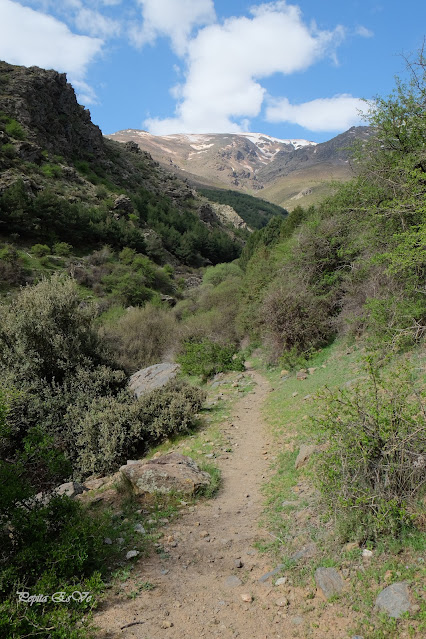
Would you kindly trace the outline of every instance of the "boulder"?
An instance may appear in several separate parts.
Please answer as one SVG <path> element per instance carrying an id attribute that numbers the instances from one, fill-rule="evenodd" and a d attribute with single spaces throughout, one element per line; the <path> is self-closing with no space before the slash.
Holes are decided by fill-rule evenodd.
<path id="1" fill-rule="evenodd" d="M 317 448 L 315 445 L 305 445 L 305 444 L 300 447 L 299 453 L 296 459 L 295 464 L 295 468 L 297 469 L 304 465 L 315 452 L 316 452 Z"/>
<path id="2" fill-rule="evenodd" d="M 177 364 L 167 362 L 163 362 L 143 369 L 135 373 L 130 377 L 129 384 L 130 389 L 134 392 L 137 398 L 144 394 L 156 389 L 160 388 L 167 384 L 171 379 L 175 378 L 181 367 Z"/>
<path id="3" fill-rule="evenodd" d="M 63 484 L 56 488 L 54 492 L 61 497 L 65 495 L 71 498 L 75 498 L 79 494 L 83 493 L 86 488 L 82 485 L 76 482 L 68 482 Z"/>
<path id="4" fill-rule="evenodd" d="M 392 618 L 399 618 L 404 613 L 410 611 L 411 605 L 408 586 L 406 582 L 399 582 L 391 585 L 381 591 L 376 600 L 375 607 L 378 611 L 385 612 Z"/>
<path id="5" fill-rule="evenodd" d="M 186 494 L 194 494 L 201 488 L 209 485 L 211 480 L 210 475 L 200 470 L 196 462 L 189 457 L 174 453 L 170 453 L 148 461 L 142 461 L 137 464 L 125 465 L 120 468 L 122 475 L 131 483 L 134 493 L 138 495 L 150 493 L 163 493 L 178 492 Z"/>
<path id="6" fill-rule="evenodd" d="M 326 568 L 318 568 L 315 573 L 315 580 L 319 594 L 326 599 L 330 599 L 332 596 L 341 594 L 344 587 L 344 581 L 338 572 L 333 568 Z"/>

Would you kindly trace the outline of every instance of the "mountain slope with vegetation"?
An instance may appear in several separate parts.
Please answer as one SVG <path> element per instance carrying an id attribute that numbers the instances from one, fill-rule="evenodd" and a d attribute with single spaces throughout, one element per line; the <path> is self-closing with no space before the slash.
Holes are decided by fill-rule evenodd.
<path id="1" fill-rule="evenodd" d="M 47 506 L 36 494 L 52 495 L 52 488 L 62 481 L 113 472 L 129 456 L 143 455 L 149 447 L 195 426 L 206 393 L 180 380 L 136 402 L 128 391 L 126 374 L 152 363 L 174 358 L 201 383 L 222 371 L 242 370 L 247 349 L 260 348 L 275 390 L 266 406 L 280 435 L 274 442 L 275 475 L 269 484 L 267 514 L 272 542 L 263 546 L 275 552 L 290 590 L 299 588 L 302 614 L 309 615 L 315 569 L 333 566 L 346 571 L 354 586 L 344 600 L 346 608 L 364 616 L 359 625 L 365 639 L 419 636 L 424 630 L 424 593 L 421 589 L 420 552 L 424 549 L 426 420 L 425 415 L 426 253 L 426 61 L 422 51 L 409 65 L 409 76 L 388 98 L 379 98 L 368 120 L 375 133 L 365 140 L 357 156 L 358 175 L 318 205 L 275 216 L 249 236 L 238 260 L 226 243 L 236 244 L 234 231 L 200 221 L 194 206 L 183 197 L 163 194 L 164 173 L 142 154 L 108 142 L 98 159 L 79 157 L 88 164 L 75 170 L 81 181 L 78 202 L 69 201 L 69 186 L 53 175 L 70 165 L 46 152 L 39 164 L 22 159 L 21 141 L 37 147 L 38 141 L 7 105 L 3 102 L 1 158 L 7 179 L 0 201 L 1 220 L 9 225 L 0 263 L 8 294 L 0 309 L 0 471 L 3 487 L 0 506 L 1 574 L 0 629 L 6 637 L 37 636 L 81 638 L 88 636 L 85 608 L 46 605 L 22 612 L 15 599 L 16 590 L 104 590 L 114 562 L 104 538 L 117 538 L 131 521 L 128 516 L 87 510 L 73 500 L 53 497 Z M 378 583 L 401 578 L 417 595 L 401 619 L 385 619 L 373 610 Z M 195 286 L 185 288 L 176 276 L 178 269 L 220 261 L 193 275 Z M 335 593 L 327 603 L 328 623 L 319 631 L 333 637 L 330 618 L 347 612 Z M 310 445 L 313 460 L 300 472 L 294 442 Z M 34 284 L 17 291 L 19 269 L 33 269 Z M 374 555 L 386 557 L 386 573 L 361 562 Z M 289 498 L 300 495 L 303 510 L 288 517 Z M 218 244 L 200 241 L 209 224 L 215 229 Z M 114 187 L 127 174 L 136 191 Z M 97 175 L 116 153 L 118 163 L 103 176 Z M 287 550 L 298 542 L 304 553 L 294 560 Z M 85 216 L 89 242 L 77 234 Z M 305 636 L 315 636 L 318 623 L 314 616 Z M 161 301 L 158 292 L 173 298 L 174 307 Z M 48 183 L 53 191 L 52 205 L 45 199 Z M 67 221 L 76 247 L 68 246 Z M 95 296 L 95 305 L 88 300 L 88 282 Z M 294 606 L 290 595 L 278 608 Z M 216 393 L 220 379 L 216 378 L 210 389 Z M 222 404 L 221 393 L 209 408 Z M 363 579 L 362 587 L 354 583 L 353 575 Z M 130 507 L 145 514 L 136 501 Z M 303 383 L 310 393 L 301 398 Z M 62 260 L 61 274 L 53 265 Z M 72 206 L 63 212 L 58 202 Z M 118 198 L 108 204 L 111 192 Z M 314 481 L 317 491 L 306 488 Z"/>

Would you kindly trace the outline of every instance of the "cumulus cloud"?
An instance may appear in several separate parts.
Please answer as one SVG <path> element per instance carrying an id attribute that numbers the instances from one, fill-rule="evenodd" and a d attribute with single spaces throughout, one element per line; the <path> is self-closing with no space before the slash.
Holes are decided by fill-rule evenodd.
<path id="1" fill-rule="evenodd" d="M 183 55 L 186 50 L 188 39 L 194 28 L 214 22 L 216 17 L 213 0 L 137 0 L 142 10 L 142 25 L 132 25 L 129 35 L 131 42 L 137 47 L 141 47 L 146 44 L 153 44 L 158 37 L 165 36 L 170 38 L 173 47 L 178 55 Z"/>
<path id="2" fill-rule="evenodd" d="M 286 122 L 299 125 L 312 131 L 335 131 L 344 130 L 358 124 L 362 121 L 362 113 L 368 112 L 369 106 L 365 101 L 347 94 L 343 94 L 327 98 L 322 98 L 296 105 L 292 105 L 287 98 L 271 99 L 266 112 L 266 119 L 270 122 Z"/>
<path id="3" fill-rule="evenodd" d="M 247 127 L 247 119 L 259 115 L 267 92 L 259 81 L 278 72 L 285 75 L 303 71 L 325 56 L 332 55 L 344 36 L 344 29 L 338 26 L 332 31 L 319 30 L 315 26 L 306 24 L 298 7 L 281 1 L 256 6 L 251 11 L 251 17 L 236 17 L 228 19 L 223 25 L 215 24 L 203 28 L 187 45 L 187 66 L 186 81 L 178 90 L 174 87 L 174 96 L 179 95 L 180 99 L 176 109 L 175 117 L 166 119 L 150 118 L 143 123 L 153 134 L 167 134 L 177 132 L 237 132 Z"/>
<path id="4" fill-rule="evenodd" d="M 88 66 L 100 52 L 103 44 L 102 39 L 72 33 L 66 25 L 53 17 L 23 6 L 11 0 L 0 0 L 0 22 L 2 26 L 2 35 L 0 39 L 0 58 L 10 63 L 28 66 L 39 66 L 43 68 L 53 68 L 62 72 L 66 72 L 73 83 L 83 85 Z M 85 97 L 93 101 L 93 93 L 85 84 Z"/>

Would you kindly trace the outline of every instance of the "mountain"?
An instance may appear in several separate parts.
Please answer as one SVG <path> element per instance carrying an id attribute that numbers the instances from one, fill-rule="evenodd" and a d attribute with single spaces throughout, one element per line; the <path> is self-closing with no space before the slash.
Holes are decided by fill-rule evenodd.
<path id="1" fill-rule="evenodd" d="M 131 129 L 120 131 L 106 137 L 121 142 L 131 141 L 151 154 L 154 159 L 180 176 L 186 176 L 191 183 L 208 187 L 238 190 L 247 193 L 259 195 L 266 200 L 291 210 L 301 200 L 308 203 L 328 190 L 331 180 L 347 180 L 352 174 L 348 148 L 355 140 L 364 139 L 370 134 L 369 127 L 353 127 L 348 131 L 324 143 L 319 144 L 305 140 L 291 139 L 280 139 L 259 133 L 225 134 L 186 134 L 162 136 L 155 136 L 143 131 Z"/>
<path id="2" fill-rule="evenodd" d="M 271 163 L 278 154 L 285 154 L 311 146 L 316 147 L 315 143 L 304 140 L 282 140 L 266 135 L 254 133 L 240 134 L 179 134 L 164 136 L 154 136 L 145 131 L 129 129 L 106 136 L 110 139 L 122 142 L 132 141 L 151 154 L 154 159 L 178 173 L 189 175 L 205 185 L 230 188 L 246 191 L 255 192 L 263 188 L 263 183 L 258 178 L 259 172 Z"/>

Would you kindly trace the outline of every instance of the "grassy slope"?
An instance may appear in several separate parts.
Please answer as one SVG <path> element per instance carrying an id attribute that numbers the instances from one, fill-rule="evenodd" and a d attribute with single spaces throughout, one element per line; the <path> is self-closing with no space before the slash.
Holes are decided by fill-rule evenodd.
<path id="1" fill-rule="evenodd" d="M 317 494 L 313 487 L 313 459 L 305 466 L 296 471 L 295 462 L 301 443 L 315 443 L 317 434 L 310 418 L 320 411 L 320 402 L 315 395 L 325 387 L 333 390 L 362 375 L 361 364 L 362 352 L 340 341 L 322 351 L 308 364 L 317 370 L 304 381 L 298 381 L 294 374 L 281 378 L 279 369 L 264 371 L 274 388 L 264 408 L 265 417 L 271 428 L 278 453 L 273 465 L 274 475 L 264 488 L 266 501 L 265 522 L 273 536 L 264 542 L 263 549 L 273 553 L 277 562 L 284 564 L 283 574 L 287 575 L 295 586 L 305 588 L 307 601 L 303 611 L 306 616 L 305 637 L 314 636 L 317 626 L 324 630 L 331 617 L 349 617 L 353 630 L 367 639 L 385 639 L 422 636 L 426 629 L 425 574 L 424 553 L 426 545 L 425 535 L 412 533 L 399 541 L 387 539 L 375 548 L 372 559 L 362 559 L 362 548 L 348 548 L 336 541 L 333 522 L 323 510 Z M 420 610 L 398 621 L 388 619 L 374 612 L 374 603 L 378 593 L 392 583 L 405 580 L 409 582 L 411 592 Z M 345 591 L 341 597 L 322 604 L 315 597 L 314 571 L 321 566 L 335 566 L 346 579 Z M 292 554 L 313 543 L 317 544 L 315 556 L 297 561 L 291 560 Z M 410 354 L 417 367 L 424 366 L 424 354 L 419 351 Z M 293 505 L 283 506 L 283 502 L 297 502 Z"/>

